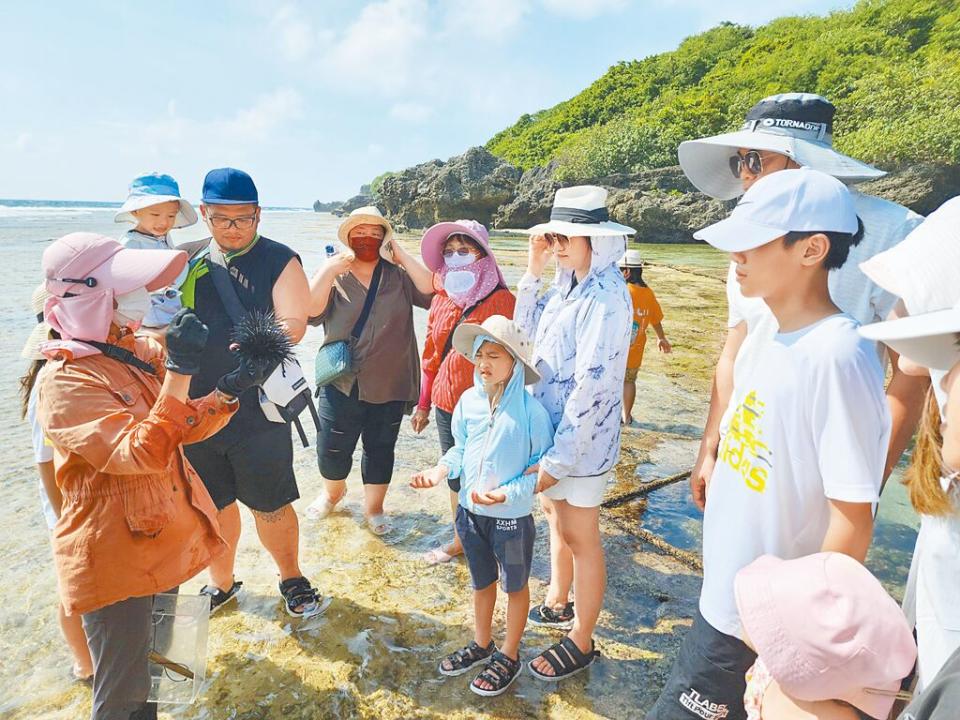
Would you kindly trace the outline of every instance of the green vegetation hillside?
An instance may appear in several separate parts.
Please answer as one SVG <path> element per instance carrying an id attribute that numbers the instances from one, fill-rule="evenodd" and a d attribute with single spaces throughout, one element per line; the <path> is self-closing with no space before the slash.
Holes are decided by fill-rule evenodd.
<path id="1" fill-rule="evenodd" d="M 676 147 L 682 140 L 736 129 L 750 106 L 763 97 L 780 92 L 814 92 L 827 96 L 838 108 L 833 135 L 838 149 L 889 170 L 914 161 L 960 163 L 960 0 L 862 0 L 854 8 L 821 17 L 785 17 L 756 29 L 727 23 L 683 41 L 677 50 L 636 61 L 619 63 L 580 94 L 552 108 L 525 116 L 486 143 L 491 152 L 526 170 L 556 160 L 559 179 L 593 178 L 617 172 L 631 172 L 676 164 Z"/>

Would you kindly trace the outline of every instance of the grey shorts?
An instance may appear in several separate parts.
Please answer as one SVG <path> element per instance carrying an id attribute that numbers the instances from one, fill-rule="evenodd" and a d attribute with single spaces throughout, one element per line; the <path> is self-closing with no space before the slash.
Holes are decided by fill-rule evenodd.
<path id="1" fill-rule="evenodd" d="M 508 593 L 520 591 L 527 585 L 530 576 L 535 535 L 535 526 L 532 514 L 519 518 L 503 519 L 477 515 L 458 505 L 455 522 L 457 533 L 462 543 L 470 572 L 474 589 L 481 590 L 500 579 L 502 589 Z"/>

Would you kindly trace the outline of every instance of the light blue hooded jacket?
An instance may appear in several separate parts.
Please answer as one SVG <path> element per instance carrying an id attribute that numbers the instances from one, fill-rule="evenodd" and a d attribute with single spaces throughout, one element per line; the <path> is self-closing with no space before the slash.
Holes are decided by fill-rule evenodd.
<path id="1" fill-rule="evenodd" d="M 556 427 L 553 446 L 541 460 L 541 466 L 555 478 L 599 476 L 611 470 L 619 457 L 622 389 L 631 334 L 633 309 L 626 284 L 616 263 L 626 250 L 626 238 L 621 236 L 591 238 L 592 254 L 590 270 L 582 282 L 573 287 L 573 272 L 559 269 L 552 287 L 541 295 L 542 281 L 526 273 L 519 283 L 514 320 L 518 327 L 534 340 L 533 364 L 543 379 L 533 387 L 533 395 L 544 405 Z"/>
<path id="2" fill-rule="evenodd" d="M 477 515 L 506 519 L 520 518 L 531 514 L 537 474 L 524 475 L 524 471 L 538 462 L 553 442 L 553 427 L 546 409 L 525 389 L 523 365 L 517 361 L 510 379 L 495 412 L 491 414 L 489 399 L 478 372 L 474 372 L 474 386 L 463 393 L 454 410 L 451 427 L 455 445 L 439 461 L 450 469 L 449 478 L 460 477 L 459 505 Z M 477 505 L 469 498 L 472 491 L 485 492 L 496 488 L 506 493 L 506 502 L 493 505 Z"/>

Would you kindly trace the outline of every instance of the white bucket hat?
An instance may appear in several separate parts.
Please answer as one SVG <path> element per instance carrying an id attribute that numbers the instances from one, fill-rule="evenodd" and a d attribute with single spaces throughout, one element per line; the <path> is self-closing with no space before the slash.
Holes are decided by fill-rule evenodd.
<path id="1" fill-rule="evenodd" d="M 533 235 L 554 233 L 571 237 L 583 236 L 590 237 L 609 237 L 636 234 L 634 229 L 609 220 L 609 215 L 606 205 L 608 193 L 606 189 L 598 186 L 585 185 L 558 189 L 556 193 L 549 221 L 534 226 L 524 232 Z"/>
<path id="2" fill-rule="evenodd" d="M 645 266 L 639 250 L 633 249 L 629 249 L 621 258 L 618 263 L 619 268 L 641 268 Z"/>
<path id="3" fill-rule="evenodd" d="M 131 183 L 127 199 L 114 218 L 116 223 L 127 222 L 138 223 L 137 219 L 131 212 L 138 210 L 171 201 L 177 201 L 180 206 L 173 228 L 180 228 L 190 226 L 196 223 L 198 219 L 196 212 L 190 203 L 181 197 L 178 184 L 170 175 L 158 173 L 150 173 L 136 177 Z"/>
<path id="4" fill-rule="evenodd" d="M 895 351 L 916 363 L 932 370 L 949 371 L 960 359 L 960 346 L 958 346 L 958 334 L 960 334 L 960 302 L 952 308 L 915 315 L 891 321 L 870 324 L 860 328 L 861 335 L 871 340 L 883 342 Z"/>
<path id="5" fill-rule="evenodd" d="M 395 264 L 392 249 L 392 241 L 394 233 L 392 226 L 376 206 L 365 206 L 353 210 L 338 228 L 338 239 L 345 247 L 350 248 L 348 235 L 351 230 L 361 224 L 379 225 L 383 227 L 385 231 L 383 241 L 380 247 L 380 255 L 386 260 Z"/>
<path id="6" fill-rule="evenodd" d="M 832 143 L 832 132 L 835 107 L 823 96 L 806 93 L 791 93 L 771 96 L 760 101 L 748 113 L 745 122 L 739 131 L 683 142 L 678 149 L 679 162 L 688 179 L 701 191 L 714 198 L 728 200 L 743 195 L 742 181 L 731 171 L 730 158 L 741 148 L 779 153 L 792 159 L 801 166 L 819 170 L 849 184 L 883 177 L 885 172 L 836 151 Z"/>
<path id="7" fill-rule="evenodd" d="M 478 336 L 488 336 L 496 343 L 504 346 L 524 368 L 524 381 L 527 386 L 540 381 L 541 376 L 531 363 L 532 343 L 513 321 L 501 315 L 492 315 L 481 324 L 469 323 L 460 324 L 453 333 L 453 347 L 474 364 L 474 342 Z"/>
<path id="8" fill-rule="evenodd" d="M 899 297 L 910 314 L 914 315 L 953 307 L 960 299 L 960 285 L 957 274 L 960 267 L 960 197 L 955 197 L 942 205 L 932 213 L 901 242 L 863 262 L 859 266 L 865 275 L 885 290 Z"/>

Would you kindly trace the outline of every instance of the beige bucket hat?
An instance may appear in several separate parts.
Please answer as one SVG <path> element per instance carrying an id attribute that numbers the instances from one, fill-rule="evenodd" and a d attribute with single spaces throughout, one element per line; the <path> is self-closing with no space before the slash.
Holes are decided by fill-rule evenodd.
<path id="1" fill-rule="evenodd" d="M 539 372 L 531 364 L 532 343 L 513 321 L 501 315 L 493 315 L 485 320 L 482 324 L 466 323 L 459 325 L 454 332 L 453 341 L 454 348 L 472 362 L 474 362 L 474 342 L 478 336 L 488 336 L 498 344 L 502 345 L 524 366 L 524 379 L 526 385 L 535 384 L 541 379 Z"/>
<path id="2" fill-rule="evenodd" d="M 385 231 L 384 238 L 380 248 L 380 255 L 386 260 L 395 264 L 392 248 L 392 243 L 394 231 L 391 225 L 376 206 L 365 206 L 353 210 L 338 228 L 338 239 L 346 248 L 350 248 L 348 234 L 356 226 L 366 224 L 382 226 Z"/>
<path id="3" fill-rule="evenodd" d="M 44 359 L 44 355 L 39 351 L 39 346 L 50 339 L 50 325 L 46 323 L 43 317 L 44 310 L 47 299 L 51 297 L 43 282 L 34 289 L 31 299 L 31 309 L 37 319 L 37 323 L 32 330 L 23 347 L 21 353 L 21 358 L 32 360 Z"/>

